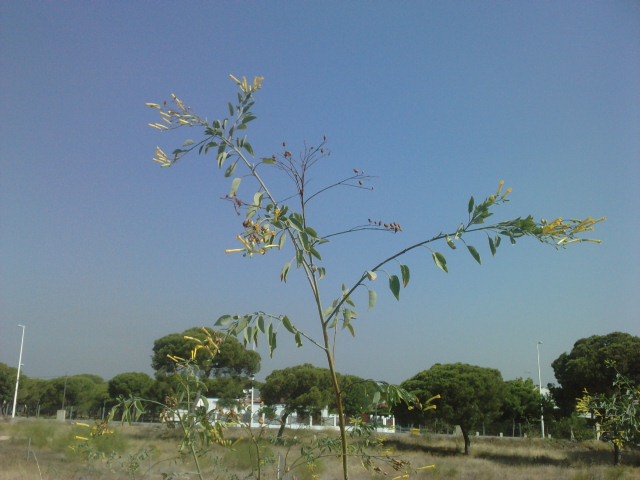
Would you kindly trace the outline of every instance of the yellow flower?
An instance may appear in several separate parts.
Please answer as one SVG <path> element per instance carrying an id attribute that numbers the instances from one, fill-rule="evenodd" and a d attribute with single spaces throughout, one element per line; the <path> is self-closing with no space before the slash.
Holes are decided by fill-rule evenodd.
<path id="1" fill-rule="evenodd" d="M 157 147 L 156 150 L 156 154 L 154 158 L 152 159 L 157 163 L 159 163 L 162 167 L 166 167 L 171 165 L 171 161 L 163 150 L 159 147 Z"/>
<path id="2" fill-rule="evenodd" d="M 503 179 L 501 182 L 500 180 L 499 187 L 497 193 L 497 195 L 500 195 L 504 186 L 505 183 Z"/>
<path id="3" fill-rule="evenodd" d="M 189 336 L 185 336 L 182 338 L 186 341 L 194 341 L 200 344 L 203 342 L 199 339 Z"/>

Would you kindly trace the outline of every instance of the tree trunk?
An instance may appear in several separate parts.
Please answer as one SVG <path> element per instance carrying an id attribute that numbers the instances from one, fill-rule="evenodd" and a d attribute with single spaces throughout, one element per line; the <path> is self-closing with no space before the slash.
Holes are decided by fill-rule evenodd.
<path id="1" fill-rule="evenodd" d="M 614 465 L 616 466 L 620 466 L 622 462 L 622 452 L 620 447 L 617 442 L 613 441 L 614 451 Z"/>
<path id="2" fill-rule="evenodd" d="M 471 448 L 471 444 L 468 430 L 460 425 L 464 441 L 464 454 L 469 456 Z"/>
<path id="3" fill-rule="evenodd" d="M 286 426 L 286 422 L 290 412 L 285 411 L 282 416 L 280 420 L 281 424 L 278 432 L 277 437 L 278 442 L 280 442 L 282 438 Z"/>

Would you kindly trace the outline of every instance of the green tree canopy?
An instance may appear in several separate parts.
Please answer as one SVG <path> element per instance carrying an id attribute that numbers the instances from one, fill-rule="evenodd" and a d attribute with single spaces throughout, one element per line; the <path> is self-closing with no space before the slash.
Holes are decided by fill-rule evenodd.
<path id="1" fill-rule="evenodd" d="M 502 410 L 502 416 L 503 420 L 510 420 L 515 430 L 515 423 L 528 422 L 539 417 L 541 413 L 541 405 L 542 399 L 540 395 L 538 386 L 529 378 L 526 379 L 519 378 L 505 382 L 505 395 Z"/>
<path id="2" fill-rule="evenodd" d="M 6 409 L 8 405 L 12 405 L 14 392 L 15 392 L 15 384 L 17 373 L 17 369 L 9 366 L 3 363 L 0 363 L 0 408 Z"/>
<path id="3" fill-rule="evenodd" d="M 46 380 L 31 379 L 25 383 L 25 396 L 24 403 L 28 404 L 31 409 L 35 409 L 39 405 L 41 414 L 52 415 L 59 409 L 67 409 L 72 417 L 84 417 L 97 416 L 102 408 L 103 402 L 107 397 L 107 383 L 100 376 L 88 374 L 81 374 L 72 376 L 62 377 Z"/>
<path id="4" fill-rule="evenodd" d="M 429 369 L 419 373 L 410 379 L 403 382 L 401 386 L 411 393 L 415 394 L 422 403 L 426 403 L 429 399 L 437 395 L 442 397 L 434 401 L 437 416 L 446 422 L 460 426 L 465 442 L 465 454 L 470 452 L 470 442 L 469 431 L 483 422 L 490 422 L 500 415 L 505 396 L 505 385 L 500 372 L 494 369 L 459 363 L 453 364 L 436 364 Z M 395 409 L 398 420 L 403 423 L 423 424 L 426 420 L 426 415 L 418 409 L 409 410 L 404 405 L 400 405 Z"/>
<path id="5" fill-rule="evenodd" d="M 108 391 L 109 395 L 113 400 L 121 396 L 126 398 L 131 396 L 142 397 L 148 396 L 155 381 L 150 376 L 145 373 L 135 372 L 130 372 L 117 375 L 108 382 Z"/>
<path id="6" fill-rule="evenodd" d="M 285 408 L 281 420 L 281 427 L 277 437 L 281 438 L 284 429 L 287 417 L 294 412 L 301 416 L 305 415 L 317 416 L 323 408 L 329 406 L 333 399 L 331 379 L 328 369 L 319 368 L 309 364 L 296 366 L 274 371 L 266 377 L 265 382 L 261 389 L 261 399 L 266 405 L 271 406 L 278 404 L 284 404 Z"/>
<path id="7" fill-rule="evenodd" d="M 640 383 L 640 337 L 631 335 L 627 333 L 616 332 L 605 335 L 596 335 L 578 340 L 569 353 L 563 353 L 551 364 L 560 387 L 551 389 L 557 404 L 566 415 L 574 410 L 577 398 L 581 397 L 585 389 L 594 394 L 601 394 L 609 395 L 613 393 L 613 385 L 616 378 L 616 371 L 636 383 Z M 614 362 L 616 370 L 608 367 L 607 362 Z"/>
<path id="8" fill-rule="evenodd" d="M 250 377 L 260 370 L 260 355 L 252 350 L 248 350 L 235 338 L 227 336 L 221 345 L 218 354 L 212 358 L 208 355 L 198 355 L 197 362 L 205 378 L 216 377 Z M 185 358 L 189 358 L 195 342 L 185 340 L 185 336 L 202 340 L 206 337 L 201 328 L 194 327 L 183 332 L 170 334 L 156 340 L 153 347 L 152 368 L 158 373 L 173 373 L 175 364 L 168 356 L 169 355 Z M 214 335 L 214 330 L 206 329 Z"/>
<path id="9" fill-rule="evenodd" d="M 376 382 L 372 380 L 366 380 L 353 375 L 340 376 L 340 383 L 343 395 L 343 403 L 345 414 L 352 416 L 356 416 L 368 413 L 375 413 L 376 405 L 374 405 L 375 399 L 380 397 L 380 389 Z M 382 411 L 379 413 L 387 413 Z"/>

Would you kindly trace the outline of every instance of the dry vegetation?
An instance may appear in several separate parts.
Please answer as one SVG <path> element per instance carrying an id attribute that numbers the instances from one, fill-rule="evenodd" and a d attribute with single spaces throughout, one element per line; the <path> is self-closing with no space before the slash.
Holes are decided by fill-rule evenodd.
<path id="1" fill-rule="evenodd" d="M 97 445 L 92 459 L 74 452 L 68 447 L 77 443 L 78 427 L 49 420 L 25 420 L 0 423 L 0 480 L 45 479 L 75 479 L 79 480 L 116 479 L 192 479 L 188 462 L 183 463 L 176 454 L 179 437 L 176 432 L 159 425 L 130 426 L 118 427 L 115 435 L 107 437 Z M 468 457 L 462 455 L 462 439 L 450 436 L 421 437 L 402 434 L 385 436 L 385 445 L 415 467 L 433 464 L 437 467 L 416 473 L 410 478 L 455 479 L 552 479 L 595 480 L 640 479 L 640 450 L 625 450 L 624 467 L 611 467 L 612 453 L 607 444 L 595 441 L 578 443 L 556 440 L 495 438 L 475 438 L 472 444 L 472 454 Z M 203 459 L 207 479 L 249 479 L 254 459 L 247 439 L 239 442 L 233 450 L 215 446 L 210 457 Z M 289 479 L 336 479 L 342 474 L 338 457 L 326 457 L 316 463 L 312 470 L 302 467 L 283 477 Z M 262 478 L 268 480 L 276 479 L 278 459 L 287 455 L 287 448 L 265 441 L 263 445 L 265 461 Z M 392 478 L 398 473 L 385 466 L 388 476 L 365 471 L 354 458 L 353 480 Z M 228 430 L 228 438 L 241 438 L 242 430 Z M 296 445 L 288 450 L 289 458 L 299 455 L 300 447 Z M 311 432 L 295 432 L 299 439 L 312 436 Z M 108 455 L 115 449 L 118 455 Z"/>

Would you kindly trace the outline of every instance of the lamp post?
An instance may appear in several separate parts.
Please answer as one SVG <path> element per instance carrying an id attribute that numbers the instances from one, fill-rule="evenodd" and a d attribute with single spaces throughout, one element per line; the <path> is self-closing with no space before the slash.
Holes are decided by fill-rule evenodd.
<path id="1" fill-rule="evenodd" d="M 17 401 L 19 382 L 21 366 L 22 366 L 22 357 L 25 329 L 26 327 L 23 325 L 17 325 L 22 328 L 21 344 L 20 347 L 19 360 L 17 373 L 15 389 L 13 405 L 12 412 L 12 420 L 15 416 Z"/>
<path id="2" fill-rule="evenodd" d="M 540 361 L 540 352 L 539 347 L 544 342 L 538 341 L 537 344 L 537 359 L 538 365 L 539 387 L 540 402 L 541 412 L 541 433 L 543 440 L 545 437 L 544 418 L 543 413 L 542 390 L 541 376 Z"/>

